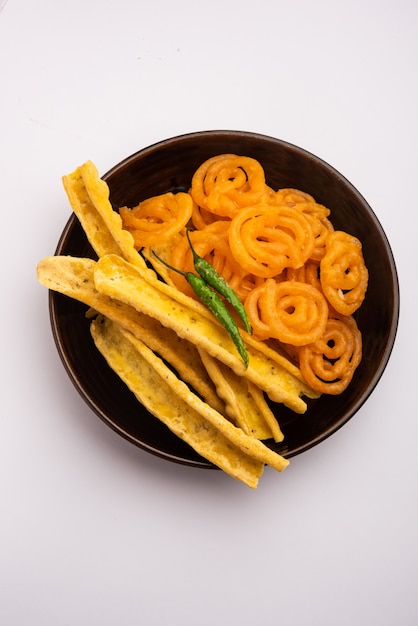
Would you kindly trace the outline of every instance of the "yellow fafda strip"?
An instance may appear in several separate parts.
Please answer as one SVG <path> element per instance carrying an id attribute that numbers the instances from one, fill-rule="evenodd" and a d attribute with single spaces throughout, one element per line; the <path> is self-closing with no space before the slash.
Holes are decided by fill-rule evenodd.
<path id="1" fill-rule="evenodd" d="M 204 402 L 189 389 L 187 385 L 176 376 L 153 351 L 148 348 L 140 341 L 131 334 L 116 327 L 114 344 L 116 352 L 120 351 L 120 334 L 127 339 L 141 356 L 161 378 L 170 389 L 190 407 L 196 411 L 235 446 L 239 448 L 243 453 L 264 464 L 268 464 L 279 472 L 285 469 L 290 462 L 258 440 L 245 434 L 242 429 L 235 426 L 228 420 Z M 145 387 L 147 399 L 149 403 L 155 396 L 156 386 L 147 384 Z M 128 359 L 125 363 L 127 367 L 128 373 L 124 373 L 125 378 L 132 383 L 129 373 L 135 365 Z M 143 387 L 143 381 L 137 378 L 137 386 Z M 163 405 L 170 404 L 167 400 L 163 400 Z"/>
<path id="2" fill-rule="evenodd" d="M 210 422 L 221 422 L 223 418 L 191 392 L 152 351 L 130 334 L 123 331 L 109 320 L 98 318 L 92 323 L 91 331 L 96 346 L 106 359 L 109 365 L 119 376 L 142 404 L 180 438 L 193 447 L 199 454 L 219 467 L 231 476 L 243 482 L 252 488 L 256 487 L 264 469 L 264 462 L 243 450 L 241 446 L 232 441 L 230 433 L 226 435 L 218 425 Z M 289 463 L 283 460 L 283 467 L 279 465 L 282 469 Z M 282 459 L 277 455 L 276 464 Z M 224 420 L 230 427 L 235 428 Z"/>
<path id="3" fill-rule="evenodd" d="M 145 261 L 136 251 L 131 233 L 123 229 L 121 217 L 113 208 L 109 199 L 109 188 L 106 182 L 99 177 L 97 168 L 91 161 L 87 161 L 70 174 L 63 176 L 62 182 L 73 211 L 79 220 L 91 245 L 99 257 L 111 253 L 118 254 L 135 265 L 152 273 L 147 268 Z"/>

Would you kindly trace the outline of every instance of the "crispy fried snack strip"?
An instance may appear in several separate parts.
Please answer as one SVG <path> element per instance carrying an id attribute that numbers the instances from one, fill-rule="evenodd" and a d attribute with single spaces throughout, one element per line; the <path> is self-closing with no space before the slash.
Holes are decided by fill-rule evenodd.
<path id="1" fill-rule="evenodd" d="M 174 283 L 171 276 L 172 273 L 165 263 L 170 264 L 171 256 L 171 251 L 178 241 L 183 237 L 179 234 L 174 236 L 168 244 L 163 244 L 155 246 L 142 248 L 141 253 L 142 256 L 161 278 L 165 283 L 174 286 Z"/>
<path id="2" fill-rule="evenodd" d="M 256 487 L 264 468 L 264 461 L 252 455 L 254 446 L 249 444 L 238 429 L 194 395 L 148 347 L 132 335 L 106 319 L 97 318 L 91 325 L 91 331 L 95 344 L 110 366 L 120 377 L 143 405 L 169 428 L 175 434 L 190 445 L 200 454 L 230 475 L 252 488 Z M 289 462 L 273 453 L 267 455 L 270 462 L 274 462 L 276 469 L 284 469 Z"/>
<path id="3" fill-rule="evenodd" d="M 223 404 L 218 397 L 203 365 L 196 347 L 188 341 L 183 340 L 171 329 L 163 326 L 155 319 L 141 313 L 121 302 L 117 302 L 96 290 L 94 283 L 94 270 L 96 262 L 90 259 L 83 259 L 66 256 L 50 256 L 40 261 L 37 268 L 38 279 L 45 287 L 73 298 L 83 303 L 117 323 L 143 341 L 148 347 L 157 352 L 176 370 L 181 378 L 187 382 L 214 408 L 219 411 L 223 411 Z"/>
<path id="4" fill-rule="evenodd" d="M 187 405 L 192 407 L 213 426 L 228 439 L 231 444 L 238 447 L 243 453 L 262 463 L 270 466 L 280 472 L 288 466 L 289 461 L 269 448 L 259 440 L 245 434 L 241 428 L 235 426 L 222 415 L 213 409 L 192 392 L 185 383 L 178 378 L 155 354 L 129 332 L 122 329 L 122 333 L 157 372 L 173 391 L 185 401 Z M 149 395 L 154 393 L 154 387 L 147 387 Z"/>
<path id="5" fill-rule="evenodd" d="M 138 310 L 159 320 L 162 324 L 171 328 L 180 336 L 187 339 L 233 369 L 239 375 L 244 375 L 264 390 L 273 401 L 281 402 L 298 413 L 304 413 L 307 407 L 305 401 L 299 396 L 312 393 L 309 387 L 277 362 L 271 359 L 255 349 L 252 345 L 248 345 L 249 365 L 246 370 L 241 360 L 235 353 L 233 343 L 225 329 L 212 318 L 206 316 L 188 304 L 192 300 L 171 287 L 158 281 L 146 281 L 136 268 L 116 255 L 108 255 L 98 260 L 93 276 L 97 290 Z M 173 292 L 178 298 L 173 300 Z"/>
<path id="6" fill-rule="evenodd" d="M 243 377 L 237 375 L 229 368 L 213 357 L 203 350 L 200 352 L 202 361 L 215 385 L 219 396 L 224 400 L 225 406 L 225 411 L 229 418 L 247 434 L 261 440 L 272 438 L 273 434 L 271 429 L 264 418 L 264 416 L 249 389 L 253 384 Z"/>
<path id="7" fill-rule="evenodd" d="M 284 437 L 280 427 L 279 423 L 267 403 L 262 390 L 252 382 L 248 381 L 248 388 L 253 400 L 259 411 L 261 418 L 268 427 L 275 442 L 279 442 L 283 441 Z"/>
<path id="8" fill-rule="evenodd" d="M 118 254 L 135 265 L 146 270 L 145 262 L 135 249 L 132 235 L 127 231 L 123 229 L 121 217 L 113 208 L 109 200 L 109 186 L 99 178 L 97 169 L 91 161 L 87 161 L 72 173 L 63 177 L 62 181 L 70 203 L 84 230 L 89 241 L 99 258 L 106 254 L 113 253 Z"/>

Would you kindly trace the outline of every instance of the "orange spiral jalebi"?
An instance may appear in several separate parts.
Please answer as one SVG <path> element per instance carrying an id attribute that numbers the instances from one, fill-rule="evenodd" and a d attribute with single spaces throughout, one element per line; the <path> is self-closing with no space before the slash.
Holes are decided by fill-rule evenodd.
<path id="1" fill-rule="evenodd" d="M 292 268 L 287 268 L 284 273 L 287 280 L 291 280 L 309 284 L 322 291 L 319 275 L 319 263 L 313 260 L 309 260 L 301 267 L 296 269 Z"/>
<path id="2" fill-rule="evenodd" d="M 321 337 L 325 329 L 328 317 L 328 305 L 322 293 L 311 285 L 294 281 L 277 282 L 271 278 L 262 285 L 251 292 L 245 302 L 245 307 L 255 334 L 263 338 L 274 338 L 284 343 L 299 346 L 311 343 Z"/>
<path id="3" fill-rule="evenodd" d="M 216 221 L 223 220 L 221 219 L 229 220 L 229 218 L 223 218 L 220 216 L 208 211 L 205 209 L 199 206 L 193 200 L 193 208 L 192 212 L 191 219 L 193 225 L 196 230 L 203 230 L 207 226 L 211 224 Z"/>
<path id="4" fill-rule="evenodd" d="M 342 231 L 335 231 L 328 235 L 326 242 L 326 252 L 320 263 L 320 278 L 323 291 L 329 302 L 336 311 L 344 315 L 351 315 L 357 310 L 364 300 L 368 282 L 368 272 L 363 258 L 361 243 L 357 238 Z"/>
<path id="5" fill-rule="evenodd" d="M 330 210 L 326 207 L 316 202 L 313 196 L 300 190 L 291 188 L 281 188 L 274 193 L 270 198 L 270 202 L 275 205 L 284 205 L 297 208 L 320 218 L 329 216 Z"/>
<path id="6" fill-rule="evenodd" d="M 240 273 L 237 271 L 234 275 L 233 274 L 228 282 L 231 287 L 236 293 L 241 301 L 244 302 L 250 293 L 257 287 L 263 284 L 265 280 L 264 278 L 256 276 L 252 274 L 244 273 L 246 272 Z"/>
<path id="7" fill-rule="evenodd" d="M 131 232 L 135 246 L 138 249 L 168 242 L 173 236 L 181 231 L 191 218 L 193 203 L 189 194 L 180 192 L 176 194 L 168 193 L 150 198 L 143 201 L 137 206 L 131 209 L 124 207 L 120 209 L 120 213 L 124 228 Z"/>
<path id="8" fill-rule="evenodd" d="M 302 374 L 309 385 L 318 392 L 334 395 L 342 393 L 351 381 L 354 373 L 362 358 L 362 339 L 361 334 L 353 317 L 340 315 L 332 312 L 329 317 L 323 336 L 314 343 L 298 348 L 299 363 Z"/>
<path id="9" fill-rule="evenodd" d="M 268 281 L 274 282 L 274 279 L 268 279 L 263 281 L 249 292 L 244 304 L 250 324 L 252 329 L 252 333 L 257 339 L 262 340 L 271 339 L 271 328 L 262 318 L 262 310 L 261 301 L 263 296 L 265 295 Z"/>
<path id="10" fill-rule="evenodd" d="M 316 202 L 313 197 L 306 193 L 295 189 L 280 189 L 270 198 L 269 203 L 279 207 L 286 206 L 302 212 L 310 224 L 315 241 L 314 247 L 310 256 L 311 259 L 319 261 L 325 255 L 325 243 L 328 233 L 334 230 L 332 223 L 328 218 L 330 210 L 324 206 Z"/>
<path id="11" fill-rule="evenodd" d="M 276 204 L 284 204 L 288 206 L 293 207 L 301 203 L 315 203 L 314 198 L 309 194 L 297 189 L 291 188 L 282 188 L 276 191 L 273 202 Z"/>
<path id="12" fill-rule="evenodd" d="M 248 273 L 267 278 L 280 274 L 287 267 L 301 267 L 309 257 L 314 247 L 314 238 L 310 224 L 302 212 L 286 207 L 274 207 L 267 204 L 260 204 L 256 206 L 244 208 L 232 219 L 229 231 L 229 241 L 232 253 L 237 261 Z"/>
<path id="13" fill-rule="evenodd" d="M 314 247 L 309 258 L 315 261 L 320 261 L 324 256 L 326 252 L 326 243 L 329 235 L 334 229 L 330 220 L 326 217 L 318 217 L 311 214 L 305 214 L 305 216 L 308 220 L 310 222 L 314 237 Z"/>
<path id="14" fill-rule="evenodd" d="M 233 217 L 241 207 L 256 203 L 271 193 L 266 185 L 264 171 L 262 167 L 258 161 L 249 157 L 226 154 L 208 159 L 200 166 L 193 176 L 190 192 L 194 200 L 199 207 L 220 216 L 227 217 Z"/>

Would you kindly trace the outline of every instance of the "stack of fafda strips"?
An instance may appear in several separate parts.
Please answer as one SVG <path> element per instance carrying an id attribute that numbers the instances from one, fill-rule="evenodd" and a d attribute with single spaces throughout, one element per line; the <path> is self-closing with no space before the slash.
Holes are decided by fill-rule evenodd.
<path id="1" fill-rule="evenodd" d="M 307 407 L 303 397 L 318 397 L 316 393 L 305 383 L 298 368 L 285 358 L 244 331 L 240 330 L 249 356 L 249 365 L 245 367 L 228 333 L 203 304 L 184 294 L 171 284 L 163 282 L 135 248 L 132 235 L 122 228 L 121 218 L 110 203 L 108 186 L 99 176 L 95 165 L 90 160 L 62 179 L 71 205 L 97 255 L 98 260 L 65 256 L 49 256 L 40 261 L 37 267 L 38 280 L 46 287 L 84 303 L 94 314 L 91 324 L 92 340 L 111 368 L 115 371 L 146 409 L 207 460 L 252 488 L 256 487 L 266 464 L 280 472 L 288 465 L 288 461 L 265 445 L 264 440 L 273 438 L 277 443 L 284 438 L 279 425 L 266 400 L 282 403 L 297 413 L 304 413 Z"/>

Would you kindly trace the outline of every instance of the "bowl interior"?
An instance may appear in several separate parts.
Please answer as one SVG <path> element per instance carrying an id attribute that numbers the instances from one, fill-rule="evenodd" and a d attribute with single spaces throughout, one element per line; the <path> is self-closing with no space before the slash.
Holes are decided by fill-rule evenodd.
<path id="1" fill-rule="evenodd" d="M 173 138 L 156 144 L 138 152 L 111 169 L 104 177 L 110 188 L 110 199 L 115 209 L 125 205 L 133 206 L 145 198 L 170 191 L 188 190 L 193 173 L 203 161 L 214 155 L 229 152 L 256 158 L 264 168 L 268 185 L 274 188 L 293 187 L 307 192 L 331 210 L 331 219 L 335 227 L 349 232 L 361 240 L 370 278 L 366 298 L 356 317 L 363 336 L 363 358 L 349 387 L 341 396 L 324 396 L 309 403 L 307 414 L 300 416 L 279 405 L 272 405 L 286 437 L 282 443 L 267 442 L 269 446 L 289 458 L 319 443 L 338 429 L 355 414 L 376 386 L 388 361 L 395 338 L 399 312 L 399 290 L 395 264 L 387 238 L 376 216 L 362 196 L 343 176 L 323 161 L 302 149 L 277 139 L 252 133 L 224 131 L 207 131 Z M 50 313 L 53 332 L 60 356 L 76 388 L 95 413 L 120 434 L 148 451 L 172 460 L 196 466 L 212 467 L 145 410 L 104 362 L 91 341 L 88 321 L 84 315 L 86 307 L 59 294 L 50 292 Z M 95 257 L 77 220 L 72 215 L 60 239 L 55 253 Z"/>

